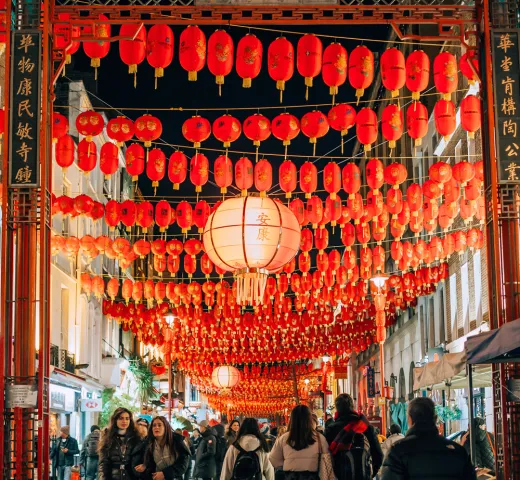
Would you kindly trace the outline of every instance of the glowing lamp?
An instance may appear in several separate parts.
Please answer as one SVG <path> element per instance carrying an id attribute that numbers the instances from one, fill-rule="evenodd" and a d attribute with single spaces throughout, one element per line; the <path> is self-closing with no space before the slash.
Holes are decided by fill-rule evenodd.
<path id="1" fill-rule="evenodd" d="M 222 390 L 228 390 L 234 387 L 239 383 L 240 379 L 240 374 L 239 370 L 232 366 L 220 366 L 215 368 L 212 373 L 212 382 L 214 386 Z"/>
<path id="2" fill-rule="evenodd" d="M 388 278 L 388 276 L 383 274 L 379 274 L 375 276 L 374 276 L 370 279 L 373 284 L 378 290 L 382 290 L 384 287 Z"/>

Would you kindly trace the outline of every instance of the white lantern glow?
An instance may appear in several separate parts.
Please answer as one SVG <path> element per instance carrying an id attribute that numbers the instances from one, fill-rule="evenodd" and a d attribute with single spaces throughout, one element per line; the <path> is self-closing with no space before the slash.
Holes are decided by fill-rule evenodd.
<path id="1" fill-rule="evenodd" d="M 219 366 L 214 369 L 212 373 L 212 382 L 218 389 L 228 390 L 232 388 L 237 385 L 240 379 L 240 374 L 239 370 L 232 366 Z"/>

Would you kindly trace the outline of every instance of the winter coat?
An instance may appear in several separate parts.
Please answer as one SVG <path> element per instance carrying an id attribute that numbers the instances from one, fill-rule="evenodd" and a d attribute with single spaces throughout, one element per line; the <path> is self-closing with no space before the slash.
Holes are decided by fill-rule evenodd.
<path id="1" fill-rule="evenodd" d="M 388 453 L 391 447 L 397 442 L 405 438 L 403 434 L 399 433 L 398 434 L 394 434 L 389 436 L 381 445 L 384 456 L 386 456 Z"/>
<path id="2" fill-rule="evenodd" d="M 50 454 L 50 458 L 52 459 L 54 468 L 61 466 L 74 466 L 74 456 L 80 453 L 77 440 L 70 436 L 68 436 L 63 444 L 61 438 L 57 438 L 55 443 L 51 450 Z M 66 448 L 68 451 L 65 453 L 61 451 L 61 448 Z"/>
<path id="3" fill-rule="evenodd" d="M 144 463 L 144 452 L 148 441 L 142 439 L 137 435 L 130 437 L 127 435 L 122 437 L 118 436 L 111 444 L 103 446 L 100 451 L 99 460 L 99 471 L 101 480 L 135 480 L 142 477 L 135 471 L 135 467 Z M 126 444 L 126 449 L 124 453 L 121 447 Z"/>
<path id="4" fill-rule="evenodd" d="M 227 444 L 228 448 L 236 441 L 237 435 L 233 430 L 228 430 L 225 435 L 225 437 Z"/>
<path id="5" fill-rule="evenodd" d="M 173 464 L 162 470 L 165 480 L 170 480 L 183 479 L 185 472 L 186 472 L 191 461 L 191 455 L 189 449 L 184 440 L 184 437 L 174 432 L 173 436 L 176 454 L 176 458 Z M 153 444 L 148 443 L 145 455 L 145 459 L 146 471 L 142 477 L 146 480 L 153 480 L 153 475 L 152 474 L 157 472 L 156 464 L 153 455 Z"/>
<path id="6" fill-rule="evenodd" d="M 381 480 L 423 480 L 427 479 L 436 480 L 476 480 L 476 474 L 469 457 L 462 446 L 439 435 L 437 428 L 433 425 L 414 425 L 407 433 L 404 439 L 395 444 L 390 450 L 384 461 Z"/>
<path id="7" fill-rule="evenodd" d="M 476 466 L 480 468 L 486 468 L 493 472 L 495 471 L 494 441 L 492 435 L 485 430 L 481 430 L 480 426 L 485 425 L 485 420 L 481 418 L 475 418 L 474 421 L 475 443 L 475 457 L 474 461 Z M 469 456 L 470 454 L 471 444 L 470 435 L 468 434 L 464 439 L 464 446 Z"/>
<path id="8" fill-rule="evenodd" d="M 320 451 L 320 444 L 322 454 L 328 454 L 329 450 L 324 435 L 318 434 L 315 443 L 302 450 L 294 450 L 288 443 L 289 432 L 278 437 L 271 451 L 269 458 L 274 468 L 281 468 L 285 471 L 294 471 L 299 472 L 303 471 L 318 472 L 318 459 Z"/>
<path id="9" fill-rule="evenodd" d="M 193 478 L 215 478 L 217 471 L 216 460 L 215 456 L 216 452 L 216 438 L 214 432 L 211 428 L 207 428 L 201 435 L 202 437 L 201 441 L 197 449 L 196 454 L 195 466 L 193 474 Z"/>
<path id="10" fill-rule="evenodd" d="M 100 430 L 96 430 L 86 436 L 83 443 L 80 455 L 80 465 L 86 464 L 86 459 L 91 456 L 88 454 L 89 444 L 90 440 L 96 441 L 99 443 L 101 435 Z M 97 454 L 93 456 L 97 459 L 99 455 Z"/>
<path id="11" fill-rule="evenodd" d="M 192 445 L 195 450 L 196 451 L 202 439 L 203 438 L 199 435 L 198 437 L 194 437 L 194 436 L 191 437 L 191 441 Z"/>
<path id="12" fill-rule="evenodd" d="M 340 416 L 325 429 L 325 436 L 329 445 L 334 441 L 339 433 L 350 423 L 357 422 L 361 419 L 368 423 L 368 422 L 364 416 L 355 412 L 350 412 L 341 416 Z M 374 475 L 378 472 L 383 462 L 383 453 L 376 433 L 373 427 L 370 425 L 364 433 L 370 445 L 373 470 Z"/>
<path id="13" fill-rule="evenodd" d="M 235 446 L 231 446 L 227 451 L 224 461 L 220 480 L 229 480 L 232 478 L 234 466 L 240 452 Z M 256 453 L 259 458 L 259 462 L 263 480 L 274 480 L 274 469 L 269 460 L 269 453 L 260 448 Z M 242 449 L 249 452 L 257 450 L 260 446 L 260 441 L 253 435 L 245 435 L 238 442 Z"/>

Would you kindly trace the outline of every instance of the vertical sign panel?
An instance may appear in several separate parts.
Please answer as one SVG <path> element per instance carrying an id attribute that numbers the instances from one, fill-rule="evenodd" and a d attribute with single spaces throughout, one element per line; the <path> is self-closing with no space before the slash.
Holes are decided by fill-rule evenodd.
<path id="1" fill-rule="evenodd" d="M 41 91 L 40 87 L 41 71 L 41 33 L 34 31 L 13 31 L 11 62 L 11 80 L 10 129 L 9 155 L 10 165 L 9 186 L 14 187 L 30 186 L 35 187 L 39 186 L 39 136 L 41 105 Z"/>
<path id="2" fill-rule="evenodd" d="M 505 183 L 511 183 L 520 182 L 520 53 L 520 30 L 492 30 L 493 59 L 493 69 L 495 97 L 496 137 L 499 181 Z"/>

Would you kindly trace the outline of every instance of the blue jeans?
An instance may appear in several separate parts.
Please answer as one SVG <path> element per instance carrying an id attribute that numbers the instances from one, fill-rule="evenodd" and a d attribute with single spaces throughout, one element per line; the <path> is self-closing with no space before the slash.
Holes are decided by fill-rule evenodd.
<path id="1" fill-rule="evenodd" d="M 72 466 L 58 466 L 57 469 L 57 476 L 58 480 L 70 480 L 71 476 L 71 474 Z"/>
<path id="2" fill-rule="evenodd" d="M 86 461 L 85 472 L 85 476 L 86 480 L 97 480 L 98 476 L 98 465 L 99 461 L 98 457 L 87 457 Z"/>

